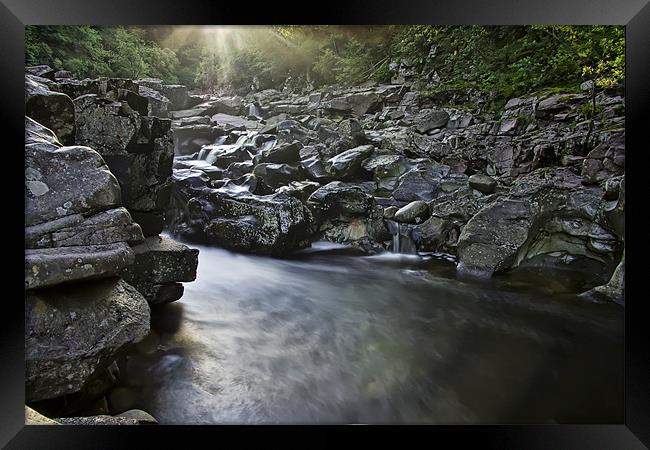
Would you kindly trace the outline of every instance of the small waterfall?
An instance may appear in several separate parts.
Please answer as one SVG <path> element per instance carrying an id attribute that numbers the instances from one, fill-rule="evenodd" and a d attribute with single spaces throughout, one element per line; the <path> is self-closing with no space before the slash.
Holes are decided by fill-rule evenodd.
<path id="1" fill-rule="evenodd" d="M 387 221 L 389 231 L 392 236 L 392 253 L 417 254 L 417 248 L 411 236 L 411 226 L 390 220 Z"/>

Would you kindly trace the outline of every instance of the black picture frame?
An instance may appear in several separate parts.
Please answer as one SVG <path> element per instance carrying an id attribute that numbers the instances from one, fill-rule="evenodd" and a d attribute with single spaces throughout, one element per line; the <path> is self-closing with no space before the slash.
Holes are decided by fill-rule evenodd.
<path id="1" fill-rule="evenodd" d="M 23 155 L 20 151 L 24 127 L 24 25 L 91 24 L 95 25 L 232 24 L 454 24 L 499 25 L 552 24 L 601 24 L 626 26 L 626 109 L 627 185 L 627 215 L 634 220 L 627 220 L 626 235 L 632 245 L 626 249 L 628 276 L 625 312 L 625 422 L 620 424 L 568 425 L 498 425 L 327 427 L 348 434 L 394 434 L 405 431 L 424 438 L 430 445 L 449 440 L 456 446 L 471 443 L 484 448 L 538 448 L 542 449 L 579 448 L 627 449 L 646 448 L 650 443 L 650 348 L 648 334 L 647 300 L 638 285 L 643 278 L 644 235 L 633 230 L 643 226 L 643 159 L 650 150 L 646 131 L 650 96 L 650 3 L 646 0 L 537 0 L 524 2 L 519 0 L 465 0 L 461 2 L 395 2 L 368 0 L 351 2 L 291 3 L 212 2 L 200 0 L 0 0 L 0 60 L 1 94 L 0 121 L 6 130 L 3 137 L 5 163 L 10 167 L 2 177 L 5 209 L 4 278 L 3 324 L 0 328 L 0 390 L 0 444 L 10 449 L 35 448 L 109 448 L 132 447 L 141 439 L 151 445 L 151 439 L 168 444 L 198 445 L 200 439 L 220 440 L 235 431 L 240 444 L 256 435 L 274 432 L 288 427 L 256 427 L 254 434 L 251 427 L 196 426 L 120 427 L 24 426 L 24 309 L 19 299 L 24 293 L 22 266 L 16 262 L 24 258 L 23 235 L 24 198 L 15 191 L 22 183 Z M 324 427 L 291 427 L 291 433 Z"/>

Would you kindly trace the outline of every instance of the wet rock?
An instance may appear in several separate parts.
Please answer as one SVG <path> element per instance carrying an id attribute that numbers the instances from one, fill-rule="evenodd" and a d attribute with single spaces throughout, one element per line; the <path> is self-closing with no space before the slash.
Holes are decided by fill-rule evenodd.
<path id="1" fill-rule="evenodd" d="M 612 301 L 625 304 L 625 255 L 624 251 L 620 262 L 617 266 L 608 282 L 604 285 L 598 286 L 580 295 L 589 298 L 607 301 Z"/>
<path id="2" fill-rule="evenodd" d="M 446 111 L 428 110 L 421 110 L 414 119 L 414 127 L 418 132 L 423 134 L 435 129 L 441 128 L 445 126 L 449 119 L 449 115 Z"/>
<path id="3" fill-rule="evenodd" d="M 111 277 L 117 275 L 120 270 L 133 262 L 133 253 L 128 245 L 122 242 L 112 244 L 60 247 L 53 248 L 25 249 L 25 289 L 36 289 L 73 281 Z"/>
<path id="4" fill-rule="evenodd" d="M 362 162 L 369 157 L 373 150 L 373 145 L 364 145 L 347 150 L 327 160 L 325 164 L 325 169 L 333 178 L 341 180 L 351 180 L 367 178 L 362 167 Z"/>
<path id="5" fill-rule="evenodd" d="M 440 164 L 426 162 L 417 164 L 414 168 L 403 175 L 399 177 L 396 187 L 392 194 L 395 199 L 399 201 L 409 202 L 417 200 L 429 201 L 439 196 L 455 191 L 466 185 L 467 181 L 467 176 L 454 171 L 448 166 Z"/>
<path id="6" fill-rule="evenodd" d="M 299 168 L 290 166 L 287 164 L 281 164 L 263 163 L 255 166 L 252 173 L 257 178 L 261 179 L 265 184 L 273 189 L 275 189 L 282 185 L 287 185 L 294 181 L 299 181 L 303 179 L 302 171 Z"/>
<path id="7" fill-rule="evenodd" d="M 71 145 L 75 143 L 75 109 L 71 98 L 63 93 L 50 90 L 47 85 L 38 81 L 30 75 L 26 75 L 25 80 L 25 114 L 55 133 L 59 141 L 65 145 Z"/>
<path id="8" fill-rule="evenodd" d="M 171 231 L 184 237 L 238 251 L 275 255 L 282 255 L 293 250 L 309 245 L 310 225 L 311 218 L 299 200 L 283 194 L 277 194 L 260 196 L 252 194 L 245 188 L 237 192 L 226 189 L 214 189 L 207 187 L 208 177 L 193 171 L 176 171 L 174 175 L 174 191 L 167 215 Z"/>
<path id="9" fill-rule="evenodd" d="M 170 100 L 160 93 L 160 92 L 145 86 L 139 86 L 139 94 L 147 99 L 148 101 L 147 115 L 163 118 L 169 118 L 169 110 Z"/>
<path id="10" fill-rule="evenodd" d="M 293 181 L 287 185 L 279 187 L 276 191 L 278 193 L 283 193 L 291 197 L 296 198 L 302 202 L 305 203 L 311 194 L 315 191 L 321 186 L 319 183 L 311 181 Z"/>
<path id="11" fill-rule="evenodd" d="M 366 159 L 362 164 L 363 169 L 373 174 L 373 178 L 378 184 L 378 189 L 386 191 L 392 191 L 395 187 L 400 176 L 404 174 L 409 168 L 407 161 L 402 155 L 389 154 L 387 155 L 379 155 Z"/>
<path id="12" fill-rule="evenodd" d="M 602 212 L 604 208 L 603 191 L 597 188 L 584 188 L 579 177 L 565 169 L 536 171 L 517 180 L 507 195 L 500 196 L 482 208 L 464 227 L 458 242 L 459 268 L 461 272 L 489 275 L 516 267 L 523 261 L 545 255 L 558 263 L 571 264 L 576 261 L 587 259 L 600 264 L 600 273 L 609 274 L 613 269 L 620 247 L 615 236 L 603 226 Z"/>
<path id="13" fill-rule="evenodd" d="M 326 150 L 324 146 L 320 145 L 314 146 L 306 146 L 299 150 L 300 165 L 310 179 L 319 182 L 325 182 L 331 180 L 331 176 L 325 168 L 325 158 L 324 154 Z"/>
<path id="14" fill-rule="evenodd" d="M 489 176 L 480 174 L 474 174 L 469 177 L 468 182 L 471 187 L 485 194 L 489 194 L 493 193 L 497 185 L 496 180 Z"/>
<path id="15" fill-rule="evenodd" d="M 173 129 L 174 154 L 179 155 L 190 155 L 200 150 L 203 146 L 207 145 L 214 144 L 217 138 L 224 135 L 225 131 L 220 128 L 212 126 L 208 124 L 188 124 Z"/>
<path id="16" fill-rule="evenodd" d="M 420 223 L 427 219 L 429 215 L 429 208 L 426 202 L 420 200 L 412 202 L 396 211 L 392 219 L 397 222 L 412 223 Z"/>
<path id="17" fill-rule="evenodd" d="M 25 160 L 25 222 L 27 226 L 40 224 L 74 214 L 88 215 L 103 210 L 120 206 L 121 198 L 119 186 L 114 176 L 109 170 L 101 156 L 91 148 L 79 146 L 60 147 L 45 134 L 33 135 L 34 127 L 26 131 Z M 83 177 L 84 183 L 79 183 L 79 177 Z"/>
<path id="18" fill-rule="evenodd" d="M 140 226 L 132 220 L 131 216 L 125 208 L 114 208 L 86 217 L 82 214 L 72 214 L 40 224 L 25 227 L 25 246 L 32 249 L 56 247 L 110 244 L 119 242 L 138 243 L 144 239 Z"/>
<path id="19" fill-rule="evenodd" d="M 198 250 L 190 248 L 167 237 L 157 236 L 146 238 L 144 242 L 133 247 L 134 259 L 133 263 L 128 265 L 120 272 L 120 276 L 130 284 L 138 289 L 150 303 L 160 303 L 169 301 L 178 294 L 179 289 L 175 284 L 182 281 L 188 282 L 196 279 L 196 271 L 198 264 Z M 172 284 L 173 287 L 164 288 L 164 284 Z M 181 286 L 180 295 L 183 292 Z"/>
<path id="20" fill-rule="evenodd" d="M 600 144 L 591 151 L 589 153 L 583 163 L 582 168 L 582 174 L 587 184 L 596 184 L 615 176 L 623 174 L 625 165 L 625 136 L 623 132 L 609 137 L 606 141 Z"/>
<path id="21" fill-rule="evenodd" d="M 26 401 L 30 402 L 57 397 L 79 391 L 97 371 L 109 365 L 118 351 L 126 346 L 143 338 L 149 331 L 150 310 L 145 300 L 136 289 L 119 279 L 109 279 L 88 283 L 60 286 L 44 290 L 28 292 L 25 300 L 26 362 Z"/>
<path id="22" fill-rule="evenodd" d="M 384 207 L 383 214 L 384 218 L 387 219 L 393 219 L 396 213 L 399 209 L 397 206 L 390 206 L 385 208 Z"/>
<path id="23" fill-rule="evenodd" d="M 300 162 L 300 151 L 303 147 L 299 141 L 293 141 L 292 143 L 276 145 L 266 150 L 263 150 L 255 160 L 255 164 L 264 163 L 276 163 L 296 164 Z"/>

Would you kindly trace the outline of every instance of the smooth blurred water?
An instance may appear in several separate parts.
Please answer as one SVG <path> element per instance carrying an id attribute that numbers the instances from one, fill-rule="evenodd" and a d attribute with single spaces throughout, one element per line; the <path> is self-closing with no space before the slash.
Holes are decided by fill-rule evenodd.
<path id="1" fill-rule="evenodd" d="M 623 421 L 623 309 L 620 305 L 592 303 L 562 291 L 567 285 L 547 276 L 505 277 L 482 281 L 456 279 L 454 263 L 442 259 L 390 254 L 368 257 L 334 244 L 320 243 L 285 260 L 237 254 L 220 249 L 192 245 L 200 249 L 197 281 L 186 284 L 183 299 L 152 312 L 152 334 L 146 347 L 130 358 L 125 376 L 139 394 L 139 405 L 164 424 L 223 423 L 607 423 Z"/>

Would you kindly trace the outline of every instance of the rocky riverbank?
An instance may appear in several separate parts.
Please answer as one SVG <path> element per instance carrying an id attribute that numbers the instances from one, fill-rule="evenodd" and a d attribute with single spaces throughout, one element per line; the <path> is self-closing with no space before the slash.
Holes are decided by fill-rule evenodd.
<path id="1" fill-rule="evenodd" d="M 584 278 L 584 297 L 624 302 L 624 244 L 625 162 L 624 98 L 601 94 L 593 102 L 587 93 L 539 94 L 509 100 L 499 115 L 482 110 L 480 99 L 467 98 L 448 107 L 449 98 L 425 98 L 407 82 L 297 93 L 270 89 L 232 98 L 190 94 L 187 88 L 153 79 L 136 80 L 114 79 L 75 80 L 67 73 L 40 66 L 26 69 L 25 167 L 26 223 L 26 402 L 62 424 L 72 416 L 98 416 L 94 424 L 133 409 L 118 382 L 130 347 L 147 344 L 152 307 L 180 299 L 184 282 L 195 280 L 199 252 L 159 234 L 165 229 L 187 241 L 223 247 L 235 251 L 283 257 L 319 239 L 349 244 L 370 253 L 387 251 L 441 255 L 455 260 L 461 276 L 487 277 L 524 267 L 573 272 Z"/>
<path id="2" fill-rule="evenodd" d="M 117 360 L 149 334 L 151 309 L 159 304 L 178 300 L 183 294 L 182 283 L 195 280 L 199 252 L 160 235 L 171 188 L 173 145 L 170 120 L 149 115 L 148 98 L 138 95 L 138 86 L 130 80 L 72 80 L 64 73 L 41 66 L 27 68 L 25 81 L 26 93 L 25 142 L 25 250 L 26 402 L 38 409 L 66 415 L 119 414 L 125 410 L 111 400 L 111 393 L 120 378 Z"/>

